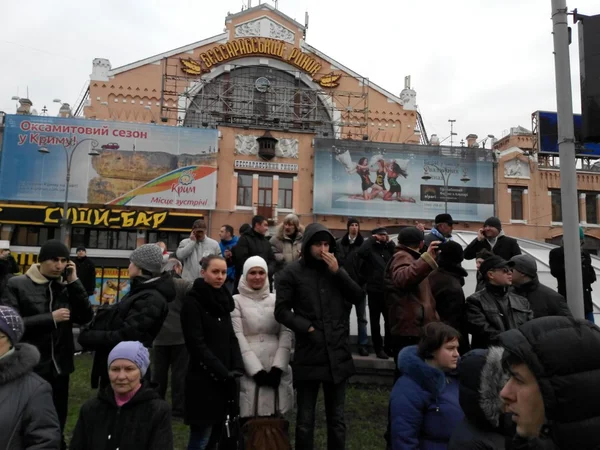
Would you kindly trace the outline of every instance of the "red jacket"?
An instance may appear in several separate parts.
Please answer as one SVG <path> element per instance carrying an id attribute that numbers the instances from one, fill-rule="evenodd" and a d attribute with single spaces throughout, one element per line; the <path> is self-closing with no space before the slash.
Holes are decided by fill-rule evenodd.
<path id="1" fill-rule="evenodd" d="M 384 277 L 384 289 L 385 303 L 391 335 L 400 337 L 409 336 L 419 336 L 420 329 L 425 325 L 431 322 L 439 321 L 439 317 L 436 311 L 436 304 L 427 277 L 437 266 L 435 260 L 427 253 L 422 254 L 402 245 L 397 245 L 395 254 L 386 269 Z"/>

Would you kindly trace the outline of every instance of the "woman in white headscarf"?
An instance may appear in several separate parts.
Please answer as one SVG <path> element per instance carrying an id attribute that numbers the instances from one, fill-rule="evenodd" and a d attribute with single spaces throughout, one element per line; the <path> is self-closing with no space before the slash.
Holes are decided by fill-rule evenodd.
<path id="1" fill-rule="evenodd" d="M 243 273 L 238 286 L 239 294 L 234 295 L 235 308 L 232 314 L 233 327 L 240 346 L 245 369 L 240 385 L 240 417 L 250 417 L 255 415 L 255 399 L 256 389 L 259 388 L 257 412 L 260 417 L 275 414 L 275 389 L 278 394 L 277 412 L 285 413 L 293 407 L 292 371 L 289 364 L 292 338 L 292 332 L 287 328 L 276 321 L 274 316 L 275 294 L 270 293 L 269 288 L 267 264 L 263 258 L 256 256 L 248 259 L 243 266 Z"/>

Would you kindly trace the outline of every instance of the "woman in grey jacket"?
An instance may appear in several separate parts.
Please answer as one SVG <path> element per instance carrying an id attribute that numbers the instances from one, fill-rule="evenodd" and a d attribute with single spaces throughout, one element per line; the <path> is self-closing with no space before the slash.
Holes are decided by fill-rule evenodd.
<path id="1" fill-rule="evenodd" d="M 52 398 L 52 391 L 50 385 L 31 370 L 39 363 L 40 354 L 36 347 L 25 343 L 19 343 L 24 331 L 23 320 L 14 309 L 6 306 L 0 306 L 0 425 L 0 450 L 59 450 L 61 443 L 61 431 Z"/>

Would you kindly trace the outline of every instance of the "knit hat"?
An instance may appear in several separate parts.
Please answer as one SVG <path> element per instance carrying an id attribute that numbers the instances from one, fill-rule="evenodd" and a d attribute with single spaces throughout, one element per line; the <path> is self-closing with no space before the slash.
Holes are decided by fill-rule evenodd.
<path id="1" fill-rule="evenodd" d="M 360 224 L 358 220 L 355 218 L 349 218 L 347 222 L 347 231 L 348 231 L 351 225 L 354 224 L 358 224 L 360 229 Z"/>
<path id="2" fill-rule="evenodd" d="M 86 252 L 86 248 L 82 246 L 78 246 L 80 247 L 77 247 L 76 252 L 82 251 Z"/>
<path id="3" fill-rule="evenodd" d="M 514 263 L 514 269 L 531 278 L 535 278 L 537 275 L 537 265 L 536 261 L 532 256 L 528 255 L 518 255 L 511 258 L 510 261 Z"/>
<path id="4" fill-rule="evenodd" d="M 398 243 L 402 245 L 408 246 L 412 246 L 421 243 L 424 239 L 424 235 L 422 231 L 415 227 L 406 227 L 401 230 L 398 235 Z"/>
<path id="5" fill-rule="evenodd" d="M 447 264 L 450 265 L 459 265 L 464 259 L 462 246 L 456 242 L 452 241 L 446 241 L 438 246 L 438 250 L 441 250 L 438 259 L 438 264 L 443 265 Z"/>
<path id="6" fill-rule="evenodd" d="M 24 333 L 24 322 L 20 316 L 13 308 L 6 306 L 0 306 L 0 331 L 7 335 L 12 345 L 18 344 Z"/>
<path id="7" fill-rule="evenodd" d="M 137 341 L 123 341 L 116 345 L 110 353 L 108 357 L 108 368 L 116 359 L 125 359 L 134 363 L 140 370 L 142 378 L 145 375 L 150 364 L 150 359 L 148 350 L 145 348 L 143 344 Z"/>
<path id="8" fill-rule="evenodd" d="M 201 229 L 206 229 L 207 227 L 205 222 L 204 219 L 198 219 L 196 220 L 195 220 L 192 226 L 192 230 Z"/>
<path id="9" fill-rule="evenodd" d="M 245 277 L 251 269 L 255 267 L 259 267 L 265 270 L 265 271 L 268 275 L 268 267 L 266 262 L 262 257 L 256 256 L 254 256 L 247 259 L 243 266 L 243 276 Z"/>
<path id="10" fill-rule="evenodd" d="M 488 226 L 491 227 L 495 228 L 499 231 L 503 230 L 502 229 L 502 226 L 500 220 L 496 217 L 489 217 L 484 223 L 484 227 Z"/>
<path id="11" fill-rule="evenodd" d="M 45 242 L 41 247 L 38 258 L 38 262 L 44 262 L 44 261 L 60 257 L 68 259 L 70 258 L 70 251 L 63 243 L 58 240 L 53 239 Z"/>
<path id="12" fill-rule="evenodd" d="M 161 248 L 155 244 L 146 244 L 139 247 L 132 252 L 130 256 L 130 261 L 138 267 L 155 275 L 161 272 L 163 264 L 163 253 Z"/>

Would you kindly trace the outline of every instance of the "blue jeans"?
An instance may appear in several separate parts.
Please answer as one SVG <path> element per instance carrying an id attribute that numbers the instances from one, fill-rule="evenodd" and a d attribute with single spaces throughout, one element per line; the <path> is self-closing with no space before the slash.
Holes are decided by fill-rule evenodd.
<path id="1" fill-rule="evenodd" d="M 366 317 L 366 297 L 363 297 L 359 303 L 355 305 L 357 318 L 358 338 L 358 346 L 368 346 L 367 324 L 368 324 Z"/>
<path id="2" fill-rule="evenodd" d="M 202 427 L 190 427 L 190 433 L 189 440 L 187 450 L 205 450 L 210 440 L 213 428 L 213 425 L 207 425 Z"/>
<path id="3" fill-rule="evenodd" d="M 595 323 L 594 317 L 594 313 L 592 312 L 588 312 L 590 313 L 586 313 L 585 316 L 586 320 L 591 321 L 589 322 Z"/>

